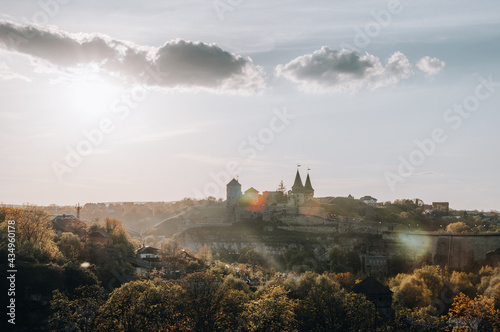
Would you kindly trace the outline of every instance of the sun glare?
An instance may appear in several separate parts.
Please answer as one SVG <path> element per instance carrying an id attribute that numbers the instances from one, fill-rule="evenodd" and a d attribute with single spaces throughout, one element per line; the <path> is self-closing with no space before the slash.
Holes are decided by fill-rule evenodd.
<path id="1" fill-rule="evenodd" d="M 71 84 L 67 89 L 66 92 L 67 101 L 71 111 L 75 116 L 81 120 L 92 120 L 109 112 L 114 98 L 117 98 L 118 88 L 112 86 L 103 82 L 82 81 Z"/>

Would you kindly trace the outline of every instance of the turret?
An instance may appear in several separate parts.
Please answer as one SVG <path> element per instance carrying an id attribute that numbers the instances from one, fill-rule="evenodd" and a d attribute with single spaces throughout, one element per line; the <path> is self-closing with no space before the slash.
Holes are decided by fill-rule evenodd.
<path id="1" fill-rule="evenodd" d="M 292 187 L 292 192 L 297 193 L 303 192 L 304 188 L 300 175 L 299 171 L 297 169 L 297 171 L 294 183 Z"/>
<path id="2" fill-rule="evenodd" d="M 233 178 L 227 185 L 227 208 L 233 208 L 236 206 L 242 195 L 241 189 L 241 185 L 237 180 Z"/>
<path id="3" fill-rule="evenodd" d="M 304 192 L 307 193 L 305 194 L 312 197 L 314 194 L 314 190 L 312 186 L 309 174 L 308 172 L 304 188 Z"/>

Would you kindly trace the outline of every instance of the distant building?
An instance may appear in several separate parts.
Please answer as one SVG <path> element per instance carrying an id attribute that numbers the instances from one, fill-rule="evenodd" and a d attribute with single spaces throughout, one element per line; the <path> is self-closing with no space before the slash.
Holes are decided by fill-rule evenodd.
<path id="1" fill-rule="evenodd" d="M 319 203 L 315 202 L 308 204 L 303 204 L 309 201 L 314 197 L 314 189 L 308 172 L 305 183 L 302 182 L 299 170 L 297 170 L 295 180 L 291 190 L 286 192 L 282 180 L 276 191 L 264 191 L 261 195 L 255 188 L 251 187 L 242 194 L 241 185 L 234 177 L 226 186 L 226 212 L 225 220 L 230 222 L 247 218 L 255 218 L 261 214 L 264 214 L 263 218 L 270 218 L 269 215 L 278 211 L 285 211 L 294 214 L 301 214 L 319 216 L 324 216 L 324 210 Z"/>
<path id="2" fill-rule="evenodd" d="M 102 245 L 105 246 L 109 246 L 113 244 L 113 240 L 111 235 L 108 233 L 102 230 L 97 230 L 99 231 L 95 231 L 90 234 L 89 235 L 89 241 L 93 243 L 97 243 Z"/>
<path id="3" fill-rule="evenodd" d="M 63 214 L 64 215 L 59 215 L 55 217 L 52 221 L 52 227 L 56 234 L 60 237 L 64 233 L 72 233 L 77 235 L 81 237 L 85 236 L 87 229 L 87 225 L 83 222 L 78 219 L 73 215 L 69 215 Z"/>
<path id="4" fill-rule="evenodd" d="M 364 196 L 359 199 L 362 201 L 366 204 L 376 207 L 377 205 L 377 199 L 371 196 Z"/>
<path id="5" fill-rule="evenodd" d="M 160 249 L 148 246 L 146 246 L 139 249 L 136 254 L 136 257 L 141 259 L 152 258 L 159 258 L 161 257 L 160 253 Z"/>
<path id="6" fill-rule="evenodd" d="M 449 211 L 449 202 L 432 202 L 432 208 L 433 210 L 442 211 Z"/>
<path id="7" fill-rule="evenodd" d="M 235 208 L 242 196 L 241 188 L 241 184 L 237 180 L 233 178 L 227 185 L 226 189 L 227 203 L 227 208 L 230 210 Z"/>
<path id="8" fill-rule="evenodd" d="M 305 184 L 305 186 L 302 182 L 300 174 L 297 169 L 295 180 L 291 190 L 288 193 L 288 205 L 297 207 L 301 205 L 306 201 L 314 197 L 314 190 L 312 186 L 309 174 L 308 172 Z"/>
<path id="9" fill-rule="evenodd" d="M 486 262 L 489 266 L 494 267 L 500 266 L 500 247 L 496 249 L 488 252 L 486 254 Z"/>
<path id="10" fill-rule="evenodd" d="M 195 261 L 196 259 L 183 249 L 177 254 L 178 257 L 186 263 L 188 263 L 192 261 Z"/>
<path id="11" fill-rule="evenodd" d="M 259 191 L 252 187 L 245 191 L 245 192 L 242 198 L 243 198 L 244 201 L 250 203 L 255 203 L 258 201 Z"/>
<path id="12" fill-rule="evenodd" d="M 392 296 L 393 292 L 387 287 L 382 284 L 372 276 L 369 276 L 361 282 L 357 284 L 353 287 L 352 291 L 359 294 L 364 294 L 368 300 L 374 303 L 376 310 L 378 311 L 385 321 L 392 321 L 394 316 L 394 312 L 392 308 Z"/>
<path id="13" fill-rule="evenodd" d="M 375 255 L 366 255 L 361 257 L 362 262 L 363 272 L 370 274 L 374 272 L 379 274 L 386 275 L 387 275 L 388 271 L 388 258 L 387 256 Z"/>

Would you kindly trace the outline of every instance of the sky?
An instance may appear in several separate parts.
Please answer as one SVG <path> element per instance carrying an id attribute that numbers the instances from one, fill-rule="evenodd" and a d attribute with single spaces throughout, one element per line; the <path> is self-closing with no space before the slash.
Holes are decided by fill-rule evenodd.
<path id="1" fill-rule="evenodd" d="M 275 190 L 282 179 L 287 189 L 291 189 L 298 164 L 303 180 L 309 172 L 316 197 L 370 195 L 381 201 L 418 198 L 427 203 L 447 200 L 454 209 L 500 210 L 500 129 L 500 3 L 496 1 L 315 1 L 205 0 L 201 1 L 61 0 L 14 1 L 0 1 L 0 202 L 7 204 L 65 204 L 126 201 L 173 201 L 188 197 L 225 197 L 225 184 L 236 177 L 244 190 L 253 187 L 262 192 Z"/>

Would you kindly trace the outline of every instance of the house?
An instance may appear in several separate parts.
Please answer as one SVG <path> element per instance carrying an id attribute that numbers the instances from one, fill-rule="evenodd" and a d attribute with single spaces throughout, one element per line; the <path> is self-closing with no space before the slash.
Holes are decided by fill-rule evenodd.
<path id="1" fill-rule="evenodd" d="M 153 258 L 161 258 L 160 249 L 148 246 L 144 246 L 137 251 L 136 256 L 136 257 L 140 259 Z"/>
<path id="2" fill-rule="evenodd" d="M 376 207 L 377 205 L 377 199 L 373 197 L 369 196 L 364 196 L 359 199 L 362 201 L 366 204 Z"/>
<path id="3" fill-rule="evenodd" d="M 177 255 L 178 257 L 186 263 L 188 263 L 197 259 L 193 257 L 183 249 Z"/>
<path id="4" fill-rule="evenodd" d="M 486 253 L 486 263 L 492 267 L 500 266 L 500 247 L 498 248 L 490 251 Z"/>
<path id="5" fill-rule="evenodd" d="M 253 278 L 247 281 L 248 285 L 251 286 L 259 286 L 261 283 L 260 279 L 256 277 Z"/>
<path id="6" fill-rule="evenodd" d="M 138 275 L 145 275 L 149 274 L 152 270 L 153 269 L 153 265 L 151 262 L 141 259 L 130 257 L 126 257 L 126 259 L 132 266 L 135 270 Z"/>
<path id="7" fill-rule="evenodd" d="M 388 271 L 388 257 L 386 256 L 374 255 L 365 255 L 361 257 L 363 272 L 370 274 L 373 272 L 378 273 L 383 275 L 387 275 Z"/>
<path id="8" fill-rule="evenodd" d="M 59 215 L 55 217 L 51 222 L 52 223 L 52 227 L 56 234 L 60 237 L 64 233 L 72 233 L 77 235 L 81 237 L 85 236 L 87 229 L 87 225 L 83 222 L 76 218 L 75 216 L 63 214 L 64 215 Z"/>
<path id="9" fill-rule="evenodd" d="M 449 202 L 432 202 L 432 208 L 433 210 L 442 211 L 449 211 Z"/>
<path id="10" fill-rule="evenodd" d="M 374 303 L 376 309 L 380 314 L 385 321 L 392 321 L 394 316 L 394 312 L 392 308 L 392 296 L 393 292 L 387 287 L 382 284 L 372 276 L 370 276 L 365 279 L 359 283 L 354 286 L 352 290 L 354 293 L 361 294 L 365 295 L 368 300 Z"/>
<path id="11" fill-rule="evenodd" d="M 104 246 L 109 246 L 113 244 L 113 240 L 111 235 L 108 233 L 102 230 L 97 230 L 99 231 L 95 231 L 90 234 L 89 235 L 89 240 L 91 243 L 95 243 L 100 244 Z"/>
<path id="12" fill-rule="evenodd" d="M 259 191 L 252 187 L 250 188 L 244 192 L 243 198 L 244 202 L 253 203 L 257 202 L 258 201 Z"/>

